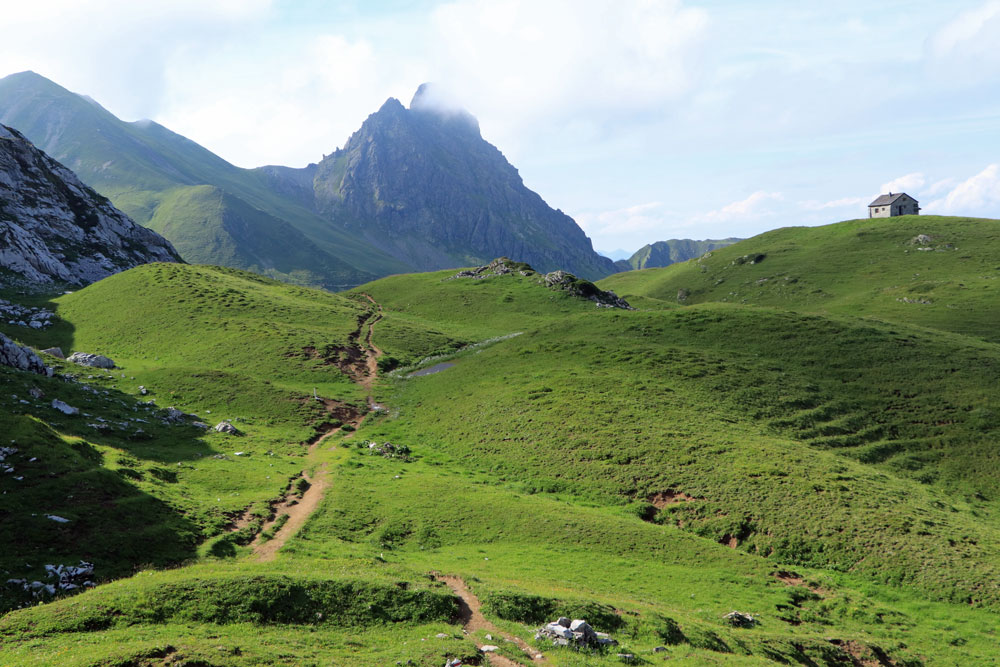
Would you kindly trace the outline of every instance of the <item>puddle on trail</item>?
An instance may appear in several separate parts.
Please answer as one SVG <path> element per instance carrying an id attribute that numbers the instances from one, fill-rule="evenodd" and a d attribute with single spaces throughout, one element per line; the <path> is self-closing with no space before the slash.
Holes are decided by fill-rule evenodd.
<path id="1" fill-rule="evenodd" d="M 445 370 L 456 365 L 454 362 L 442 362 L 424 369 L 419 370 L 409 374 L 407 377 L 416 377 L 434 374 Z"/>

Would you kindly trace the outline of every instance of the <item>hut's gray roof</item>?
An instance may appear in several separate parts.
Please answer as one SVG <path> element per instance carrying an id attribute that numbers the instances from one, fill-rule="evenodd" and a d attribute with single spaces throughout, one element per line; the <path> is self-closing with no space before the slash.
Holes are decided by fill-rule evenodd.
<path id="1" fill-rule="evenodd" d="M 900 197 L 909 196 L 904 193 L 889 193 L 891 194 L 881 195 L 867 206 L 871 207 L 886 206 L 896 202 Z"/>

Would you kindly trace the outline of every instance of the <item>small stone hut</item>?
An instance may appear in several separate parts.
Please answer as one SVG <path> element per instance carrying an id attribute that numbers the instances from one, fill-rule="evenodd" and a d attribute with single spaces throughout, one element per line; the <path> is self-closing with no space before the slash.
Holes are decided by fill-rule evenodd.
<path id="1" fill-rule="evenodd" d="M 920 208 L 917 200 L 904 193 L 890 193 L 881 195 L 869 204 L 869 218 L 893 217 L 903 215 L 919 215 Z"/>

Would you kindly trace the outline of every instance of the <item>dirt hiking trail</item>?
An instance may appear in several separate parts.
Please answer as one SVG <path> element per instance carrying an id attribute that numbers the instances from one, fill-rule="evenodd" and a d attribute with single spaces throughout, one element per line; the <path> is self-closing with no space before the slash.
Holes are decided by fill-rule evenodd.
<path id="1" fill-rule="evenodd" d="M 536 664 L 548 664 L 544 655 L 521 639 L 500 630 L 482 615 L 480 601 L 468 588 L 464 581 L 457 576 L 432 573 L 434 579 L 446 584 L 460 599 L 459 612 L 464 631 L 470 635 L 481 630 L 488 632 L 495 636 L 498 641 L 506 640 L 514 643 Z M 488 654 L 490 665 L 497 667 L 520 667 L 519 664 L 502 655 L 493 652 Z"/>
<path id="2" fill-rule="evenodd" d="M 300 498 L 296 497 L 292 487 L 278 503 L 272 506 L 272 518 L 265 523 L 252 545 L 253 559 L 264 562 L 274 560 L 278 552 L 292 536 L 296 534 L 319 505 L 329 484 L 327 464 L 323 464 L 316 469 L 311 479 L 304 470 L 301 477 L 310 484 Z M 359 324 L 358 330 L 350 335 L 350 344 L 364 356 L 363 372 L 360 368 L 344 369 L 354 382 L 365 389 L 367 409 L 371 407 L 373 401 L 372 392 L 378 369 L 378 360 L 383 352 L 373 344 L 374 326 L 383 316 L 382 308 L 369 294 L 363 294 L 374 308 Z M 343 425 L 330 429 L 309 446 L 308 457 L 312 458 L 326 439 L 342 431 Z M 367 411 L 351 409 L 345 422 L 356 429 L 364 419 Z M 282 516 L 289 517 L 270 540 L 263 540 L 263 534 L 277 523 Z M 362 332 L 366 325 L 368 329 L 362 338 Z"/>

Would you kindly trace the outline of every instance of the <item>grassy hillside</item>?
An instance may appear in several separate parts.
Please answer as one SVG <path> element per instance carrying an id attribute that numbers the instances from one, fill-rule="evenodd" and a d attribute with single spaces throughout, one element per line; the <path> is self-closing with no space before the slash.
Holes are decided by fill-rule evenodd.
<path id="1" fill-rule="evenodd" d="M 332 289 L 341 289 L 357 279 L 355 270 L 340 264 L 292 225 L 257 209 L 213 186 L 203 185 L 172 189 L 163 194 L 146 225 L 170 240 L 188 262 L 199 264 L 215 264 L 242 269 L 294 284 L 323 286 Z"/>
<path id="2" fill-rule="evenodd" d="M 40 469 L 32 474 L 31 511 L 16 501 L 25 489 L 1 474 L 0 530 L 12 526 L 32 537 L 0 561 L 3 570 L 43 560 L 56 530 L 69 537 L 56 553 L 61 562 L 92 556 L 103 581 L 142 567 L 187 562 L 173 571 L 150 569 L 80 595 L 0 616 L 0 640 L 11 663 L 138 664 L 186 660 L 217 664 L 439 664 L 462 656 L 488 664 L 533 664 L 505 635 L 520 640 L 554 665 L 622 665 L 618 653 L 633 653 L 645 664 L 965 665 L 995 661 L 995 614 L 1000 605 L 997 435 L 1000 406 L 992 390 L 1000 373 L 1000 344 L 950 327 L 773 304 L 669 303 L 653 293 L 634 299 L 639 311 L 602 308 L 517 273 L 478 280 L 452 278 L 454 271 L 386 278 L 341 295 L 294 287 L 229 269 L 152 264 L 55 299 L 60 323 L 48 331 L 17 331 L 26 342 L 110 354 L 123 368 L 111 373 L 80 372 L 80 384 L 13 373 L 0 374 L 19 398 L 37 384 L 45 400 L 4 399 L 7 423 L 22 430 Z M 231 529 L 244 509 L 261 518 L 303 470 L 325 482 L 307 522 L 267 563 Z M 139 441 L 45 409 L 51 394 L 115 423 L 153 408 L 137 404 L 140 382 L 158 400 L 211 419 L 242 416 L 237 437 L 149 420 L 152 437 Z M 339 404 L 363 408 L 367 391 L 351 362 L 368 331 L 383 354 L 380 364 L 410 366 L 381 374 L 372 392 L 379 408 L 308 449 L 303 443 L 332 424 Z M 533 638 L 536 627 L 561 615 L 585 618 L 621 643 L 607 652 L 581 653 Z M 490 626 L 466 626 L 441 575 L 462 578 Z M 161 562 L 143 562 L 136 519 L 96 513 L 101 502 L 139 508 Z M 85 473 L 111 495 L 73 502 Z M 735 628 L 723 617 L 733 609 L 754 615 L 755 627 Z M 474 654 L 485 643 L 498 645 L 502 660 Z M 41 520 L 30 512 L 65 514 L 70 525 Z M 440 361 L 454 364 L 432 375 L 409 376 Z M 85 549 L 101 530 L 101 552 Z"/>
<path id="3" fill-rule="evenodd" d="M 712 252 L 710 256 L 665 268 L 613 275 L 601 282 L 601 286 L 625 295 L 639 295 L 674 303 L 694 304 L 711 301 L 769 306 L 819 313 L 839 314 L 910 323 L 1000 341 L 995 314 L 1000 273 L 1000 221 L 940 216 L 903 216 L 885 219 L 862 219 L 813 228 L 787 228 L 775 230 Z"/>

